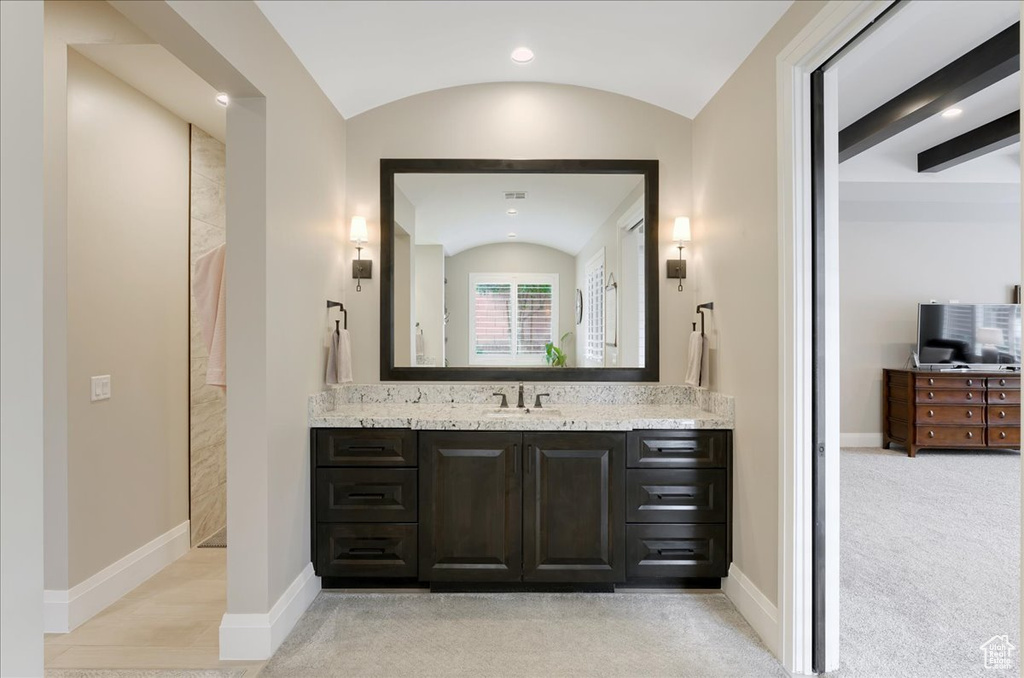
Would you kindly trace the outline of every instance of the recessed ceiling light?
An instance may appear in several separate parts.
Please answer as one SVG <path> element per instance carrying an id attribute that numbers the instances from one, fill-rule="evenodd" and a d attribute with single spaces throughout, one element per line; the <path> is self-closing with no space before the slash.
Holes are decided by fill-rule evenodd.
<path id="1" fill-rule="evenodd" d="M 517 215 L 519 211 L 513 208 L 509 208 L 506 213 L 510 216 L 513 217 Z"/>
<path id="2" fill-rule="evenodd" d="M 218 93 L 215 98 L 216 102 L 222 106 L 228 106 L 229 102 L 229 96 L 225 93 Z"/>
<path id="3" fill-rule="evenodd" d="M 961 115 L 963 111 L 961 109 L 953 107 L 945 110 L 941 113 L 941 117 L 949 119 L 950 118 L 955 118 Z"/>
<path id="4" fill-rule="evenodd" d="M 508 238 L 513 239 L 517 237 L 517 234 L 514 232 L 510 232 L 507 236 Z"/>
<path id="5" fill-rule="evenodd" d="M 517 47 L 512 51 L 511 56 L 512 61 L 518 64 L 526 64 L 531 62 L 534 58 L 534 53 L 529 47 Z"/>

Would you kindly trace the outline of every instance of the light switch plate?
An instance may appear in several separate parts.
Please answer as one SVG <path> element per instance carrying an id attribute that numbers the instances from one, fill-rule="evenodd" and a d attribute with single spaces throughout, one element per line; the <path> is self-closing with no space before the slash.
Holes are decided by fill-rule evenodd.
<path id="1" fill-rule="evenodd" d="M 101 375 L 91 377 L 91 401 L 105 400 L 111 398 L 111 379 L 110 375 Z"/>

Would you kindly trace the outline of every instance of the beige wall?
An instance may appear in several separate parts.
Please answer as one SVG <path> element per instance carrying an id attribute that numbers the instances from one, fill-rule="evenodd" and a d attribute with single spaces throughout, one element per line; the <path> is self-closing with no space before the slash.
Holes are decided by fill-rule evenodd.
<path id="1" fill-rule="evenodd" d="M 190 306 L 189 376 L 190 518 L 191 544 L 196 546 L 226 526 L 227 497 L 226 418 L 226 389 L 206 384 L 208 353 L 192 302 Z M 191 129 L 190 218 L 190 272 L 199 257 L 225 242 L 225 145 L 193 124 Z"/>
<path id="2" fill-rule="evenodd" d="M 0 676 L 43 676 L 43 534 L 44 530 L 43 353 L 43 165 L 43 11 L 41 2 L 4 2 L 0 4 L 0 226 L 0 438 L 0 644 Z"/>
<path id="3" fill-rule="evenodd" d="M 1018 219 L 985 223 L 976 216 L 984 212 L 985 205 L 964 205 L 977 217 L 967 222 L 855 220 L 851 203 L 840 203 L 841 429 L 845 445 L 879 445 L 881 440 L 881 369 L 904 367 L 917 341 L 917 304 L 936 300 L 943 304 L 955 299 L 964 303 L 1011 303 L 1013 286 L 1020 278 L 1020 225 Z M 960 205 L 934 204 L 947 214 Z M 1020 212 L 1017 204 L 1006 204 L 1011 216 Z M 965 261 L 985 262 L 979 266 L 964 266 Z M 920 210 L 920 202 L 908 206 Z"/>
<path id="4" fill-rule="evenodd" d="M 660 261 L 677 253 L 670 240 L 673 218 L 691 213 L 691 183 L 690 120 L 660 108 L 627 97 L 579 87 L 534 83 L 501 83 L 466 86 L 421 94 L 368 111 L 348 121 L 348 212 L 368 217 L 371 245 L 365 252 L 379 261 L 379 158 L 621 158 L 660 159 Z M 691 279 L 683 293 L 676 292 L 676 285 L 659 275 L 661 302 L 661 382 L 680 384 L 685 376 L 685 332 L 689 329 L 695 305 Z M 349 324 L 353 332 L 353 353 L 362 357 L 355 363 L 355 382 L 376 382 L 379 378 L 379 272 L 375 272 L 375 280 L 359 294 L 352 294 L 352 281 L 346 280 L 348 302 L 359 322 Z M 348 248 L 346 258 L 354 258 L 354 250 Z"/>
<path id="5" fill-rule="evenodd" d="M 445 356 L 444 327 L 445 295 L 445 259 L 443 245 L 416 245 L 414 249 L 416 261 L 416 319 L 423 334 L 423 356 L 437 366 L 443 366 Z"/>
<path id="6" fill-rule="evenodd" d="M 188 519 L 187 301 L 189 131 L 185 122 L 72 50 L 68 56 L 68 175 L 67 260 L 68 300 L 68 510 L 69 586 L 73 586 Z M 90 375 L 111 374 L 111 399 L 90 403 Z"/>
<path id="7" fill-rule="evenodd" d="M 472 248 L 445 259 L 445 270 L 448 281 L 445 297 L 450 314 L 448 329 L 448 352 L 449 366 L 469 366 L 469 274 L 474 273 L 553 273 L 559 275 L 559 324 L 556 340 L 567 331 L 574 331 L 576 260 L 573 256 L 553 248 L 526 243 L 500 243 Z"/>
<path id="8" fill-rule="evenodd" d="M 694 239 L 699 301 L 715 301 L 715 310 L 708 315 L 707 331 L 711 336 L 711 388 L 736 397 L 734 496 L 734 562 L 773 603 L 778 601 L 779 505 L 779 333 L 776 87 L 776 55 L 822 9 L 822 2 L 798 2 L 792 6 L 694 120 Z"/>

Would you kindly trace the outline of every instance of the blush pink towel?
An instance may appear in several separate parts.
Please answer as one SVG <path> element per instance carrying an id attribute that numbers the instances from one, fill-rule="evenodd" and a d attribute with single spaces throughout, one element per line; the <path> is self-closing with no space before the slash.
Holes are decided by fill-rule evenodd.
<path id="1" fill-rule="evenodd" d="M 225 275 L 226 245 L 223 244 L 198 258 L 196 262 L 192 283 L 196 317 L 201 329 L 208 353 L 208 359 L 206 384 L 226 387 L 226 294 Z"/>

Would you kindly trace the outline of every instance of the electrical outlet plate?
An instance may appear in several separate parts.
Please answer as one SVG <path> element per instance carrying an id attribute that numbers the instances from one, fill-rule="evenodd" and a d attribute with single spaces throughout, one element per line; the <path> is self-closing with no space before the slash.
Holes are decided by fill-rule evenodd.
<path id="1" fill-rule="evenodd" d="M 91 377 L 91 388 L 90 397 L 93 402 L 101 400 L 105 400 L 111 398 L 111 380 L 110 375 L 100 375 Z"/>

